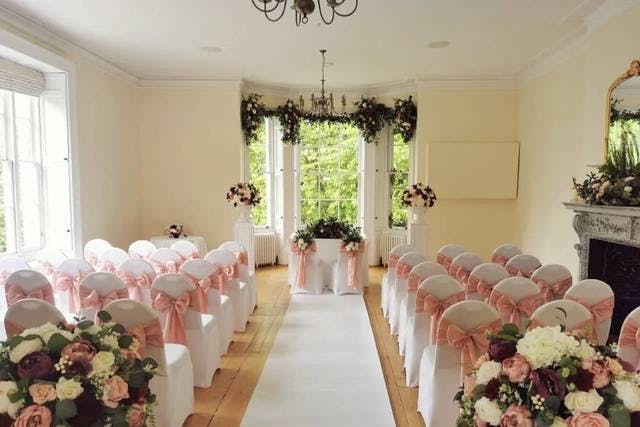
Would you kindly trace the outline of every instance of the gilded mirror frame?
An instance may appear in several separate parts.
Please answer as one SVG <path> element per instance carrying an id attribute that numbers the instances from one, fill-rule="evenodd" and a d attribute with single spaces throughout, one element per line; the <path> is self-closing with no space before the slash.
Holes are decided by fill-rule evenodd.
<path id="1" fill-rule="evenodd" d="M 627 71 L 614 80 L 614 81 L 610 86 L 607 92 L 605 114 L 606 114 L 605 121 L 605 137 L 604 160 L 606 162 L 608 157 L 609 147 L 609 134 L 612 100 L 612 96 L 615 89 L 628 79 L 635 77 L 640 77 L 640 60 L 637 59 L 632 61 Z"/>

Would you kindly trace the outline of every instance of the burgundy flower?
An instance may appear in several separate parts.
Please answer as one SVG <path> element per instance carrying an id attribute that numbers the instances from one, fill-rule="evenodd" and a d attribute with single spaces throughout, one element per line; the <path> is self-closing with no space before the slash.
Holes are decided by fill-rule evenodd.
<path id="1" fill-rule="evenodd" d="M 125 401 L 129 404 L 138 403 L 142 402 L 148 398 L 150 394 L 150 391 L 148 382 L 144 382 L 140 387 L 129 387 L 129 398 Z"/>
<path id="2" fill-rule="evenodd" d="M 500 363 L 506 359 L 511 357 L 516 354 L 516 345 L 513 341 L 499 339 L 495 339 L 491 341 L 488 352 L 492 360 Z"/>
<path id="3" fill-rule="evenodd" d="M 550 396 L 556 396 L 561 400 L 565 398 L 566 391 L 559 376 L 553 369 L 541 368 L 531 372 L 530 376 L 533 386 L 538 394 L 547 400 Z"/>
<path id="4" fill-rule="evenodd" d="M 498 398 L 498 394 L 500 386 L 500 381 L 496 378 L 492 378 L 487 384 L 484 391 L 484 396 L 491 400 L 495 400 Z"/>
<path id="5" fill-rule="evenodd" d="M 71 360 L 65 369 L 67 376 L 77 376 L 75 375 L 83 376 L 87 376 L 91 372 L 92 368 L 91 362 L 87 358 L 78 357 Z"/>
<path id="6" fill-rule="evenodd" d="M 77 412 L 76 416 L 68 420 L 67 421 L 74 427 L 88 426 L 93 425 L 102 413 L 102 406 L 93 393 L 86 390 L 76 398 L 74 402 L 76 404 Z"/>
<path id="7" fill-rule="evenodd" d="M 581 368 L 577 368 L 576 374 L 568 377 L 567 379 L 567 383 L 573 383 L 579 391 L 588 392 L 593 388 L 593 384 L 594 374 L 587 370 Z"/>
<path id="8" fill-rule="evenodd" d="M 630 415 L 631 420 L 630 427 L 640 427 L 640 412 L 636 411 L 637 412 L 632 412 Z"/>
<path id="9" fill-rule="evenodd" d="M 18 376 L 22 379 L 28 378 L 29 379 L 39 379 L 41 380 L 48 379 L 55 373 L 53 361 L 51 359 L 46 353 L 39 351 L 28 354 L 23 357 L 18 364 L 17 371 Z"/>
<path id="10" fill-rule="evenodd" d="M 92 360 L 96 353 L 96 349 L 89 341 L 84 339 L 81 339 L 68 345 L 62 350 L 61 355 L 67 357 L 71 360 L 76 360 L 74 359 L 81 358 L 90 361 Z"/>

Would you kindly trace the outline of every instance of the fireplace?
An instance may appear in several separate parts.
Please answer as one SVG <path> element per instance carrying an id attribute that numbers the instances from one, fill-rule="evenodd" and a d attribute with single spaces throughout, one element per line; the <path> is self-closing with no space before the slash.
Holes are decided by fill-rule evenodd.
<path id="1" fill-rule="evenodd" d="M 631 311 L 640 305 L 640 247 L 594 238 L 590 238 L 589 243 L 589 258 L 587 263 L 588 269 L 587 277 L 601 280 L 610 285 L 615 295 L 615 304 L 610 333 L 611 338 L 617 337 L 624 320 Z"/>

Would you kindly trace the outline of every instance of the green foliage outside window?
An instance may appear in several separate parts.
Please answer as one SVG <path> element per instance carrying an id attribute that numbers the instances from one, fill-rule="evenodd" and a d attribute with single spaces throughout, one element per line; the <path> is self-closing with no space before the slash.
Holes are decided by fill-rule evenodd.
<path id="1" fill-rule="evenodd" d="M 267 207 L 268 203 L 267 196 L 267 182 L 265 173 L 267 165 L 267 146 L 265 124 L 264 120 L 256 133 L 256 138 L 253 144 L 248 145 L 249 181 L 258 189 L 259 193 L 263 198 L 262 202 L 253 208 L 251 214 L 253 223 L 257 226 L 267 226 Z"/>
<path id="2" fill-rule="evenodd" d="M 408 219 L 407 209 L 402 204 L 402 196 L 403 192 L 409 185 L 408 181 L 409 163 L 409 144 L 404 143 L 400 135 L 396 134 L 393 137 L 393 147 L 391 155 L 392 161 L 390 165 L 389 176 L 390 205 L 389 222 L 389 227 L 406 227 Z"/>
<path id="3" fill-rule="evenodd" d="M 336 218 L 355 225 L 358 220 L 358 159 L 360 135 L 358 129 L 354 125 L 346 123 L 313 122 L 302 121 L 300 129 L 301 142 L 300 153 L 300 222 L 304 224 L 311 223 L 323 218 Z"/>

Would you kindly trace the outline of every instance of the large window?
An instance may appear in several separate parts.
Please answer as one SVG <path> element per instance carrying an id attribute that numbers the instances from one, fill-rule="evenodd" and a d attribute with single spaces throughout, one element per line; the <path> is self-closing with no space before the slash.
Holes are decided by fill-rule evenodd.
<path id="1" fill-rule="evenodd" d="M 390 196 L 388 224 L 390 228 L 397 227 L 406 227 L 408 218 L 407 209 L 401 203 L 403 191 L 408 187 L 410 144 L 404 142 L 398 134 L 389 139 L 389 150 L 387 158 L 387 171 L 389 179 L 389 198 Z"/>
<path id="2" fill-rule="evenodd" d="M 259 191 L 263 199 L 261 203 L 252 209 L 252 219 L 254 224 L 259 227 L 263 227 L 267 225 L 267 206 L 269 197 L 267 192 L 268 172 L 268 144 L 266 128 L 266 120 L 258 130 L 256 140 L 248 146 L 247 152 L 248 158 L 248 179 Z"/>
<path id="3" fill-rule="evenodd" d="M 358 129 L 352 124 L 320 122 L 303 122 L 300 129 L 301 143 L 299 154 L 299 223 L 304 224 L 323 218 L 334 217 L 354 224 L 358 224 L 358 192 L 360 135 Z"/>

